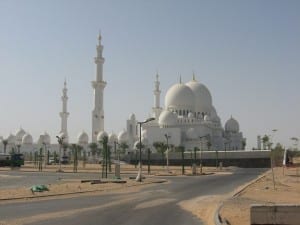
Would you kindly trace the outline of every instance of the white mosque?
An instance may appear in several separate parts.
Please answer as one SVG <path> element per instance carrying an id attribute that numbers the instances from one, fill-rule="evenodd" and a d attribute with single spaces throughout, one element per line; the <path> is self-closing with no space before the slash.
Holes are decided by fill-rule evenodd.
<path id="1" fill-rule="evenodd" d="M 204 84 L 197 82 L 194 75 L 192 80 L 184 85 L 180 78 L 180 82 L 170 87 L 165 96 L 165 108 L 160 107 L 160 84 L 158 74 L 156 77 L 154 93 L 154 104 L 152 111 L 153 120 L 147 123 L 143 124 L 142 131 L 142 141 L 147 145 L 154 150 L 152 146 L 154 142 L 166 142 L 168 138 L 168 144 L 175 146 L 183 146 L 187 150 L 192 150 L 196 147 L 205 150 L 240 150 L 244 149 L 246 141 L 239 129 L 239 125 L 238 121 L 231 117 L 225 124 L 225 130 L 222 126 L 220 118 L 217 114 L 216 110 L 212 103 L 212 98 L 210 92 Z M 118 135 L 119 142 L 127 142 L 129 146 L 134 147 L 138 144 L 139 135 L 136 128 L 138 124 L 134 114 L 131 114 L 127 122 L 127 128 Z"/>
<path id="2" fill-rule="evenodd" d="M 157 74 L 154 84 L 154 105 L 152 109 L 152 115 L 154 119 L 148 123 L 143 124 L 142 129 L 142 142 L 154 151 L 153 143 L 158 142 L 165 142 L 168 138 L 168 143 L 173 146 L 184 146 L 186 150 L 192 150 L 196 147 L 200 147 L 204 150 L 240 150 L 244 149 L 246 141 L 239 129 L 239 125 L 238 121 L 231 117 L 223 128 L 221 121 L 213 104 L 212 97 L 207 87 L 196 80 L 194 74 L 192 80 L 186 83 L 180 81 L 169 88 L 165 97 L 165 108 L 160 107 L 160 96 L 161 92 L 160 87 L 159 77 Z M 77 136 L 77 143 L 89 152 L 88 143 L 100 141 L 105 134 L 109 136 L 109 142 L 112 146 L 114 142 L 125 143 L 129 146 L 127 153 L 135 149 L 139 139 L 138 122 L 134 114 L 131 114 L 126 122 L 126 129 L 117 134 L 112 133 L 108 134 L 104 131 L 104 119 L 103 96 L 106 83 L 103 79 L 103 69 L 104 59 L 102 55 L 103 49 L 101 42 L 101 35 L 99 34 L 98 40 L 99 42 L 96 48 L 98 54 L 95 58 L 96 70 L 96 80 L 91 82 L 94 90 L 94 108 L 92 111 L 92 123 L 91 142 L 87 133 L 83 131 Z M 15 134 L 11 134 L 6 138 L 1 137 L 0 152 L 4 151 L 9 152 L 12 148 L 22 152 L 28 152 L 36 150 L 43 147 L 51 151 L 58 151 L 59 146 L 56 140 L 52 144 L 49 134 L 46 132 L 40 136 L 34 143 L 33 136 L 21 128 Z M 60 112 L 61 122 L 61 128 L 59 137 L 64 139 L 65 144 L 69 142 L 67 123 L 68 116 L 67 105 L 68 98 L 67 93 L 67 85 L 65 80 L 62 92 L 62 112 Z"/>

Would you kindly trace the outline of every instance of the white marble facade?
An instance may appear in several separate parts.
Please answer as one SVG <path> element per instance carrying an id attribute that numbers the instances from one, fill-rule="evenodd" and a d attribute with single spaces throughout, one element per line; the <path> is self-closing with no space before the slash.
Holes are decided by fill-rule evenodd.
<path id="1" fill-rule="evenodd" d="M 186 150 L 192 150 L 196 147 L 205 150 L 242 150 L 245 146 L 245 139 L 239 129 L 239 123 L 232 117 L 226 122 L 224 128 L 213 104 L 212 98 L 208 89 L 204 84 L 200 83 L 196 80 L 194 75 L 191 81 L 186 83 L 182 83 L 181 78 L 179 82 L 170 87 L 165 96 L 165 108 L 160 107 L 160 95 L 158 74 L 156 77 L 154 95 L 154 105 L 152 109 L 152 116 L 156 119 L 142 126 L 142 138 L 149 147 L 156 151 L 152 146 L 154 142 L 166 142 L 166 135 L 169 136 L 168 141 L 170 145 L 177 146 L 184 146 Z M 132 113 L 127 121 L 127 129 L 122 131 L 118 137 L 122 136 L 121 142 L 126 142 L 133 148 L 134 142 L 138 140 L 139 135 L 136 131 L 137 122 L 134 114 Z"/>
<path id="2" fill-rule="evenodd" d="M 153 94 L 154 96 L 154 103 L 151 111 L 152 117 L 156 119 L 142 126 L 142 139 L 144 143 L 154 151 L 153 142 L 166 142 L 166 135 L 169 136 L 169 144 L 176 146 L 184 146 L 186 150 L 191 150 L 197 147 L 206 150 L 234 150 L 240 150 L 244 148 L 246 141 L 239 129 L 239 125 L 238 121 L 231 117 L 223 127 L 221 121 L 213 104 L 211 93 L 205 85 L 197 81 L 194 74 L 191 81 L 184 83 L 181 80 L 177 83 L 170 87 L 165 96 L 165 107 L 160 107 L 160 93 L 161 95 L 159 76 L 156 75 Z M 97 54 L 95 58 L 96 70 L 96 80 L 91 82 L 94 90 L 94 108 L 92 112 L 92 132 L 90 141 L 87 133 L 83 131 L 77 137 L 76 142 L 88 150 L 89 141 L 95 142 L 105 134 L 104 127 L 104 110 L 103 106 L 104 98 L 104 90 L 106 83 L 103 79 L 103 69 L 104 59 L 102 55 L 103 47 L 101 43 L 101 36 L 99 33 L 98 40 L 98 45 L 96 46 Z M 27 152 L 40 149 L 42 146 L 53 152 L 59 150 L 59 146 L 56 139 L 51 143 L 51 137 L 45 132 L 34 142 L 33 137 L 26 131 L 21 128 L 14 134 L 10 134 L 7 138 L 0 137 L 0 139 L 7 141 L 6 152 L 12 151 L 12 149 L 23 152 Z M 115 142 L 122 143 L 126 143 L 129 147 L 126 151 L 133 151 L 135 142 L 139 140 L 138 123 L 134 114 L 131 114 L 126 122 L 126 128 L 118 133 L 118 135 L 113 133 L 109 134 L 109 142 L 112 146 Z M 67 99 L 68 101 L 66 81 L 62 91 L 62 112 L 60 112 L 61 122 L 61 128 L 59 138 L 63 137 L 65 142 L 68 143 L 67 119 L 69 115 L 67 108 Z M 0 141 L 0 152 L 4 151 L 3 141 Z"/>

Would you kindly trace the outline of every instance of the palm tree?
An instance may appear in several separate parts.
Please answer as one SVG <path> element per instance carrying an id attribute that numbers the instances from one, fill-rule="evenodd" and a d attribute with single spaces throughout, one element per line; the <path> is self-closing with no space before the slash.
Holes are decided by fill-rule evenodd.
<path id="1" fill-rule="evenodd" d="M 94 162 L 97 160 L 95 159 L 98 148 L 98 147 L 97 143 L 93 143 L 95 142 L 91 143 L 90 143 L 88 147 L 90 148 L 93 159 L 93 163 Z"/>
<path id="2" fill-rule="evenodd" d="M 163 142 L 155 142 L 154 141 L 153 146 L 159 154 L 160 153 L 161 153 L 162 161 L 163 163 L 164 158 L 164 154 L 167 149 L 167 145 Z"/>
<path id="3" fill-rule="evenodd" d="M 66 152 L 69 146 L 67 143 L 63 143 L 62 147 L 63 149 L 63 156 L 67 155 L 66 154 Z"/>
<path id="4" fill-rule="evenodd" d="M 212 144 L 209 139 L 207 142 L 207 147 L 208 151 L 209 151 L 212 145 Z"/>
<path id="5" fill-rule="evenodd" d="M 121 152 L 123 155 L 126 151 L 127 148 L 128 150 L 129 146 L 126 142 L 123 142 L 119 145 L 121 149 Z"/>
<path id="6" fill-rule="evenodd" d="M 108 167 L 107 167 L 110 160 L 110 150 L 108 146 L 108 136 L 103 136 L 102 140 L 99 141 L 99 144 L 102 145 L 103 149 L 99 148 L 98 147 L 98 151 L 101 153 L 102 151 L 102 178 L 107 178 L 107 171 Z"/>
<path id="7" fill-rule="evenodd" d="M 78 164 L 78 153 L 79 155 L 82 149 L 82 146 L 76 144 L 72 144 L 71 147 L 71 148 L 73 152 L 74 159 L 73 166 L 74 164 L 73 171 L 73 172 L 77 172 Z"/>
<path id="8" fill-rule="evenodd" d="M 4 154 L 6 154 L 6 149 L 8 142 L 8 140 L 7 139 L 3 139 L 2 142 L 4 146 Z"/>
<path id="9" fill-rule="evenodd" d="M 246 139 L 243 139 L 242 143 L 242 147 L 244 151 L 245 150 L 246 144 Z"/>
<path id="10" fill-rule="evenodd" d="M 175 147 L 175 151 L 177 152 L 181 152 L 182 162 L 182 175 L 186 174 L 185 173 L 184 160 L 184 150 L 185 150 L 183 146 L 177 146 L 179 147 Z"/>
<path id="11" fill-rule="evenodd" d="M 195 147 L 194 148 L 194 164 L 196 164 L 196 156 L 198 150 L 199 152 L 199 148 Z"/>
<path id="12" fill-rule="evenodd" d="M 263 145 L 263 149 L 265 150 L 267 145 L 270 145 L 268 144 L 270 140 L 268 135 L 264 135 L 262 139 Z"/>

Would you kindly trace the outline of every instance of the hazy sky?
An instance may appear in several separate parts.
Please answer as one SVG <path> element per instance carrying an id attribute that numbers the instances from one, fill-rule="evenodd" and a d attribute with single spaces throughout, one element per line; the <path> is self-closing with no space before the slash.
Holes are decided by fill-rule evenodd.
<path id="1" fill-rule="evenodd" d="M 300 137 L 300 90 L 300 68 L 300 1 L 259 1 L 219 1 L 139 0 L 134 1 L 52 0 L 0 0 L 0 90 L 1 100 L 0 123 L 0 136 L 7 137 L 10 132 L 14 133 L 21 126 L 32 134 L 36 142 L 39 134 L 47 130 L 53 141 L 60 130 L 61 97 L 64 78 L 68 80 L 69 98 L 68 107 L 70 113 L 68 130 L 71 141 L 75 141 L 78 133 L 83 130 L 91 134 L 91 113 L 93 106 L 93 90 L 90 82 L 95 79 L 95 69 L 94 58 L 96 54 L 97 35 L 101 28 L 104 50 L 103 54 L 106 60 L 104 66 L 104 78 L 108 83 L 105 89 L 105 130 L 117 132 L 125 128 L 125 121 L 131 112 L 135 112 L 138 120 L 147 118 L 153 105 L 153 94 L 155 74 L 159 71 L 162 91 L 161 104 L 164 105 L 164 96 L 168 88 L 179 80 L 180 73 L 184 82 L 190 81 L 194 70 L 197 79 L 208 87 L 212 95 L 214 104 L 223 124 L 231 115 L 239 121 L 241 129 L 247 139 L 249 148 L 256 146 L 256 135 L 271 134 L 272 129 L 279 129 L 273 139 L 287 146 L 291 145 L 290 136 Z"/>

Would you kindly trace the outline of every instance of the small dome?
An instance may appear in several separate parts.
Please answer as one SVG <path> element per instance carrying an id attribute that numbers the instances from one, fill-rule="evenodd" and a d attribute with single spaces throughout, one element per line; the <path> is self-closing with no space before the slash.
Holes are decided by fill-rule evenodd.
<path id="1" fill-rule="evenodd" d="M 165 109 L 190 111 L 194 112 L 195 108 L 195 96 L 192 90 L 187 86 L 184 84 L 180 83 L 172 86 L 167 92 L 165 98 Z"/>
<path id="2" fill-rule="evenodd" d="M 188 113 L 188 118 L 194 118 L 194 114 L 191 112 Z"/>
<path id="3" fill-rule="evenodd" d="M 68 135 L 63 132 L 61 132 L 58 136 L 61 138 L 63 138 L 63 143 L 68 143 L 69 139 L 68 140 Z"/>
<path id="4" fill-rule="evenodd" d="M 212 98 L 210 93 L 207 87 L 203 84 L 199 83 L 194 79 L 186 84 L 193 92 L 195 96 L 195 111 L 197 114 L 200 113 L 208 113 L 211 111 L 212 103 Z"/>
<path id="5" fill-rule="evenodd" d="M 239 132 L 239 123 L 235 119 L 231 117 L 225 124 L 225 131 L 230 132 L 236 133 Z"/>
<path id="6" fill-rule="evenodd" d="M 186 136 L 188 139 L 192 139 L 193 140 L 198 138 L 197 135 L 197 134 L 194 128 L 189 128 L 186 132 Z"/>
<path id="7" fill-rule="evenodd" d="M 88 134 L 86 132 L 82 131 L 83 132 L 79 133 L 78 138 L 77 136 L 78 142 L 78 144 L 88 144 Z"/>
<path id="8" fill-rule="evenodd" d="M 205 115 L 204 117 L 204 121 L 208 122 L 212 120 L 211 119 L 209 115 Z"/>
<path id="9" fill-rule="evenodd" d="M 102 132 L 99 132 L 97 136 L 97 140 L 98 142 L 103 140 L 105 136 L 106 137 L 108 138 L 108 134 L 104 131 L 100 131 Z"/>
<path id="10" fill-rule="evenodd" d="M 28 133 L 27 133 L 23 136 L 22 141 L 23 144 L 28 144 L 29 145 L 33 144 L 33 140 L 32 136 Z"/>
<path id="11" fill-rule="evenodd" d="M 7 138 L 8 145 L 9 144 L 15 144 L 16 140 L 16 137 L 14 135 L 10 134 Z"/>
<path id="12" fill-rule="evenodd" d="M 27 133 L 21 128 L 16 132 L 16 138 L 18 141 L 22 141 L 23 136 Z"/>
<path id="13" fill-rule="evenodd" d="M 131 113 L 129 117 L 129 120 L 133 120 L 131 121 L 136 120 L 135 114 Z"/>
<path id="14" fill-rule="evenodd" d="M 176 114 L 173 113 L 173 112 L 166 110 L 165 110 L 160 114 L 159 119 L 159 121 L 158 122 L 161 127 L 166 126 L 173 126 L 177 124 L 177 118 Z"/>
<path id="15" fill-rule="evenodd" d="M 128 141 L 128 133 L 124 130 L 120 132 L 118 136 L 118 139 L 119 143 L 126 142 Z"/>
<path id="16" fill-rule="evenodd" d="M 139 143 L 141 142 L 137 141 L 136 141 L 133 146 L 133 149 L 137 149 L 135 150 L 139 149 Z"/>
<path id="17" fill-rule="evenodd" d="M 109 136 L 109 142 L 112 143 L 119 141 L 118 140 L 118 138 L 116 134 L 112 133 L 110 133 Z"/>
<path id="18" fill-rule="evenodd" d="M 51 143 L 51 139 L 49 134 L 46 132 L 44 132 L 43 138 L 44 136 L 44 140 L 43 140 L 45 144 L 50 144 Z"/>

